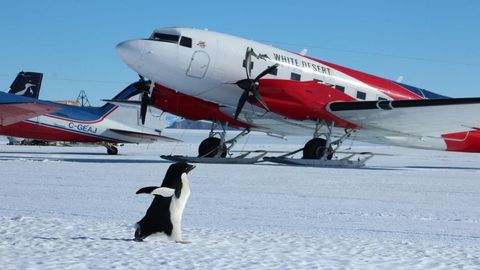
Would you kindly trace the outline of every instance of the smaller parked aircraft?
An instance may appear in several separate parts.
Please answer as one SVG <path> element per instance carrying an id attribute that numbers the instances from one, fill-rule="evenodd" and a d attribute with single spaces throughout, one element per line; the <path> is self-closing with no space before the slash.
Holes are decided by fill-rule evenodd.
<path id="1" fill-rule="evenodd" d="M 133 108 L 120 107 L 111 103 L 107 103 L 100 107 L 82 107 L 63 104 L 56 102 L 46 101 L 38 99 L 42 78 L 42 73 L 26 72 L 20 72 L 9 89 L 9 93 L 0 92 L 0 135 L 50 141 L 84 142 L 89 143 L 99 143 L 107 148 L 107 153 L 114 155 L 118 153 L 117 144 L 122 143 L 151 143 L 157 140 L 176 141 L 176 139 L 160 136 L 165 123 L 160 110 L 157 118 L 153 117 L 144 125 L 139 124 L 138 113 L 132 113 Z M 133 99 L 144 92 L 136 88 L 137 82 L 128 86 L 112 99 L 128 100 Z"/>

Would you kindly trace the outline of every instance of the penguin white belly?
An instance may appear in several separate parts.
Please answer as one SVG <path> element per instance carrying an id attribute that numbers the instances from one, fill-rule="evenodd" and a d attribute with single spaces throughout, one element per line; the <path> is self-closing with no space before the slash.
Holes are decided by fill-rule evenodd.
<path id="1" fill-rule="evenodd" d="M 190 195 L 189 181 L 186 173 L 183 173 L 181 177 L 183 186 L 179 198 L 175 196 L 172 197 L 171 203 L 169 208 L 170 212 L 170 218 L 173 226 L 172 231 L 171 238 L 177 241 L 182 241 L 181 222 L 184 210 L 188 199 Z"/>

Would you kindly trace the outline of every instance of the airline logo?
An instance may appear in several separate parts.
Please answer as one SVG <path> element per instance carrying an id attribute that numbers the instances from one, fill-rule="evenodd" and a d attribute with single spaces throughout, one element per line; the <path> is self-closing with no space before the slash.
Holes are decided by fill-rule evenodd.
<path id="1" fill-rule="evenodd" d="M 28 91 L 29 95 L 33 95 L 33 92 L 32 87 L 37 86 L 34 84 L 30 83 L 26 83 L 24 89 L 14 94 L 19 95 L 25 95 Z"/>

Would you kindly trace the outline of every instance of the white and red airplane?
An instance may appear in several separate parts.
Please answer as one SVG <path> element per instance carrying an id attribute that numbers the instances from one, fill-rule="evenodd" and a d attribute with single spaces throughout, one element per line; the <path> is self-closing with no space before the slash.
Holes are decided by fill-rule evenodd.
<path id="1" fill-rule="evenodd" d="M 117 144 L 128 143 L 151 143 L 157 140 L 175 141 L 177 140 L 160 135 L 165 125 L 163 118 L 152 118 L 148 125 L 138 124 L 138 116 L 130 109 L 117 106 L 111 103 L 107 103 L 100 107 L 82 107 L 37 99 L 39 95 L 43 74 L 31 72 L 20 72 L 9 89 L 9 93 L 0 92 L 0 135 L 50 141 L 61 141 L 91 143 L 99 143 L 107 148 L 107 153 L 114 155 L 118 153 Z M 138 83 L 133 83 L 120 92 L 113 100 L 131 100 L 143 93 L 137 88 Z"/>
<path id="2" fill-rule="evenodd" d="M 185 28 L 159 28 L 148 38 L 125 41 L 117 45 L 117 52 L 126 64 L 140 75 L 152 80 L 149 91 L 144 93 L 142 101 L 143 112 L 150 105 L 189 119 L 202 119 L 225 123 L 231 126 L 261 131 L 281 136 L 294 135 L 312 135 L 313 139 L 303 147 L 303 156 L 307 159 L 332 158 L 331 145 L 340 143 L 354 133 L 356 140 L 373 143 L 428 149 L 468 152 L 480 152 L 480 98 L 450 98 L 416 87 L 403 84 L 307 56 L 305 52 L 294 53 L 253 41 L 225 34 L 204 30 Z M 217 138 L 207 138 L 200 146 L 198 155 L 203 156 L 222 142 Z"/>

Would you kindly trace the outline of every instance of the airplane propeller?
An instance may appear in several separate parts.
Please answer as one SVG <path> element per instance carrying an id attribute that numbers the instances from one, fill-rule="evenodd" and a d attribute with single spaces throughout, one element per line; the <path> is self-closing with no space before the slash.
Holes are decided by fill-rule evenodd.
<path id="1" fill-rule="evenodd" d="M 143 76 L 139 75 L 140 79 L 139 83 L 137 84 L 136 88 L 143 91 L 143 92 L 141 100 L 140 115 L 141 120 L 143 125 L 145 124 L 146 114 L 148 106 L 152 104 L 153 100 L 151 96 L 154 87 L 154 83 L 151 81 L 146 81 Z"/>
<path id="2" fill-rule="evenodd" d="M 234 119 L 237 119 L 247 100 L 251 103 L 259 102 L 265 109 L 265 110 L 270 111 L 268 107 L 258 91 L 259 85 L 259 80 L 266 75 L 277 69 L 279 65 L 277 64 L 269 67 L 259 74 L 255 79 L 251 79 L 251 72 L 252 64 L 251 59 L 252 55 L 256 56 L 252 48 L 248 47 L 245 56 L 245 60 L 244 60 L 247 78 L 237 81 L 235 84 L 239 87 L 244 90 L 238 102 L 235 113 Z"/>

